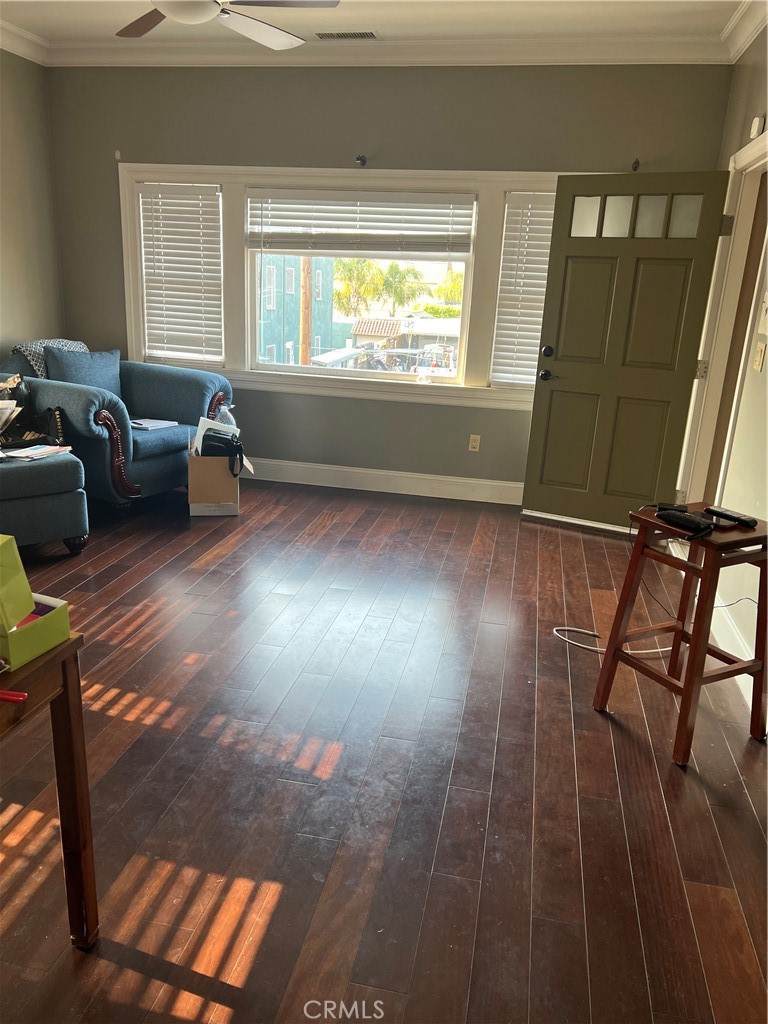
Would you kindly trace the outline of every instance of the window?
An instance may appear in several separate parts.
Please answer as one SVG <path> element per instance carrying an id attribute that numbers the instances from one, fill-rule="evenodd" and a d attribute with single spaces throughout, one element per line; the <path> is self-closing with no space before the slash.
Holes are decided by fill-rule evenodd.
<path id="1" fill-rule="evenodd" d="M 539 352 L 554 208 L 554 195 L 539 193 L 508 193 L 506 197 L 506 212 L 491 373 L 491 381 L 498 384 L 534 384 Z"/>
<path id="2" fill-rule="evenodd" d="M 219 188 L 214 185 L 160 185 L 144 184 L 138 190 L 140 237 L 143 351 L 147 357 L 185 361 L 223 361 L 223 337 L 221 215 L 221 199 Z"/>
<path id="3" fill-rule="evenodd" d="M 321 372 L 387 377 L 418 376 L 457 379 L 464 333 L 464 273 L 472 252 L 475 195 L 455 194 L 313 192 L 253 189 L 248 191 L 248 235 L 252 366 L 264 363 L 271 345 L 276 347 L 279 362 L 294 366 L 295 353 L 286 351 L 282 338 L 299 335 L 297 365 Z M 269 269 L 283 260 L 286 276 L 295 262 L 299 283 L 294 295 L 286 290 L 279 309 L 272 307 Z"/>
<path id="4" fill-rule="evenodd" d="M 364 180 L 357 170 L 119 164 L 129 359 L 220 367 L 239 388 L 496 408 L 531 408 L 556 174 L 527 172 L 365 170 Z M 692 231 L 696 213 L 679 203 L 674 231 Z M 605 231 L 617 230 L 613 216 Z"/>
<path id="5" fill-rule="evenodd" d="M 276 267 L 273 265 L 267 265 L 264 267 L 265 277 L 265 307 L 269 310 L 273 310 L 277 308 L 276 297 Z"/>

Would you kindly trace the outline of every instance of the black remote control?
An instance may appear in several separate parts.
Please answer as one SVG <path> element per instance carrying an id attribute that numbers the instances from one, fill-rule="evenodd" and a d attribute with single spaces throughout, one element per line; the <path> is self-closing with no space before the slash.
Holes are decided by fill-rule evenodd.
<path id="1" fill-rule="evenodd" d="M 712 520 L 702 515 L 674 510 L 666 510 L 655 513 L 657 519 L 690 533 L 692 539 L 704 536 L 710 533 L 714 527 Z"/>
<path id="2" fill-rule="evenodd" d="M 751 529 L 753 529 L 757 526 L 758 520 L 752 517 L 734 511 L 719 507 L 713 506 L 709 506 L 704 510 L 714 517 L 723 519 Z"/>

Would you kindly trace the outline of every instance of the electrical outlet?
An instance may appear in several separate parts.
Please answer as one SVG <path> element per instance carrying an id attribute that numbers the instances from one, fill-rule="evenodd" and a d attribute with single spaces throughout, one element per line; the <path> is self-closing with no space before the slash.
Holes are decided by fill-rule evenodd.
<path id="1" fill-rule="evenodd" d="M 469 436 L 468 451 L 473 452 L 477 452 L 480 450 L 481 436 L 472 434 Z"/>
<path id="2" fill-rule="evenodd" d="M 762 372 L 765 360 L 766 346 L 766 342 L 758 342 L 756 346 L 754 359 L 752 366 L 755 371 Z"/>

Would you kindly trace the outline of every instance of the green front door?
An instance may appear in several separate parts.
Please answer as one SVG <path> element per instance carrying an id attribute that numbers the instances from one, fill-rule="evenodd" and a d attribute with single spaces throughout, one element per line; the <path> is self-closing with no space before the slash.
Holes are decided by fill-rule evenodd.
<path id="1" fill-rule="evenodd" d="M 626 524 L 629 510 L 659 500 L 673 500 L 727 183 L 726 172 L 561 177 L 558 184 L 523 503 L 526 510 L 606 524 Z"/>

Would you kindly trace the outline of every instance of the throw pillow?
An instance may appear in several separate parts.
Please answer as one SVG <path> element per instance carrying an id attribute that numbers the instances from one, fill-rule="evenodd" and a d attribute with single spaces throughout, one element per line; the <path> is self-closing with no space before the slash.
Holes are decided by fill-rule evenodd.
<path id="1" fill-rule="evenodd" d="M 120 380 L 120 350 L 97 352 L 66 351 L 61 349 L 45 347 L 45 358 L 50 379 L 104 389 L 121 397 Z"/>

